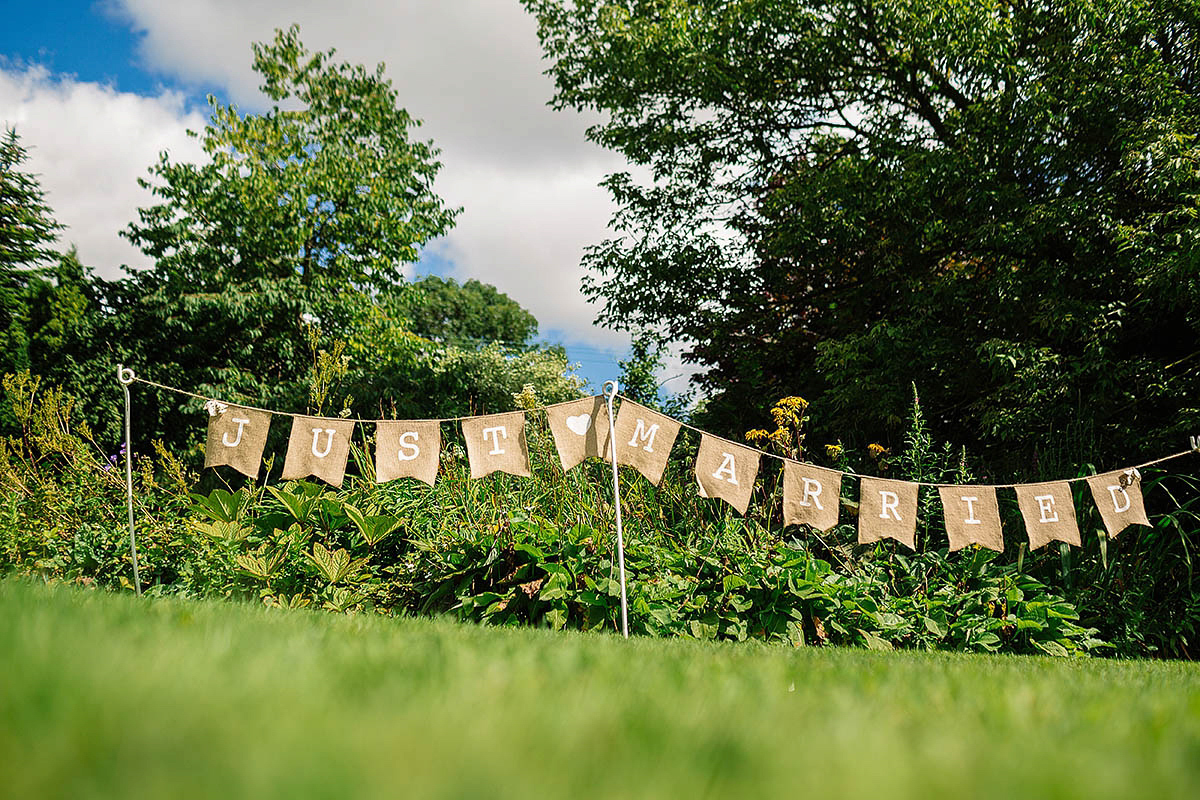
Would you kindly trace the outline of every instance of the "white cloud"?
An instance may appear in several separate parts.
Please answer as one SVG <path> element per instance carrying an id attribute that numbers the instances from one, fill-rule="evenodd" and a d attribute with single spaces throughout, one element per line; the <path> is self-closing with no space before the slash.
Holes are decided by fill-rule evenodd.
<path id="1" fill-rule="evenodd" d="M 164 149 L 180 160 L 198 160 L 202 154 L 197 143 L 186 136 L 185 129 L 202 127 L 204 121 L 197 113 L 185 111 L 182 96 L 167 91 L 153 98 L 118 92 L 108 86 L 49 75 L 44 69 L 33 67 L 24 70 L 0 71 L 0 123 L 15 127 L 29 156 L 24 169 L 37 175 L 56 219 L 68 227 L 61 235 L 63 245 L 75 243 L 82 261 L 105 277 L 117 277 L 122 264 L 139 267 L 148 265 L 145 255 L 117 235 L 152 198 L 136 182 Z"/>

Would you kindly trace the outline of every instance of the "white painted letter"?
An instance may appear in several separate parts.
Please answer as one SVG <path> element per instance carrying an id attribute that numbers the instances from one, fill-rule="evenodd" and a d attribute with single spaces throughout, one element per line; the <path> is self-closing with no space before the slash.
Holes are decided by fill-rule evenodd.
<path id="1" fill-rule="evenodd" d="M 397 453 L 399 461 L 409 461 L 414 460 L 420 456 L 420 448 L 415 444 L 419 439 L 419 433 L 416 431 L 410 431 L 402 434 L 399 438 L 401 450 Z"/>
<path id="2" fill-rule="evenodd" d="M 1057 514 L 1053 509 L 1054 499 L 1053 495 L 1043 495 L 1041 496 L 1035 496 L 1035 500 L 1039 505 L 1041 516 L 1040 523 L 1049 523 L 1058 522 L 1059 518 Z"/>
<path id="3" fill-rule="evenodd" d="M 723 453 L 723 460 L 718 470 L 713 473 L 712 477 L 719 480 L 723 480 L 728 483 L 734 486 L 739 486 L 736 476 L 734 457 L 731 453 Z M 725 475 L 729 477 L 721 477 Z"/>
<path id="4" fill-rule="evenodd" d="M 653 453 L 653 442 L 659 428 L 659 423 L 652 424 L 647 431 L 644 420 L 639 418 L 637 421 L 635 431 L 627 446 L 634 447 L 638 446 L 639 440 L 646 442 L 644 449 L 647 452 Z"/>
<path id="5" fill-rule="evenodd" d="M 967 504 L 968 515 L 965 524 L 975 524 L 980 525 L 983 523 L 974 516 L 974 503 L 980 499 L 976 496 L 961 496 L 960 499 Z"/>
<path id="6" fill-rule="evenodd" d="M 313 436 L 312 452 L 315 457 L 322 458 L 328 456 L 331 450 L 334 434 L 336 433 L 335 429 L 330 429 L 312 428 Z M 322 431 L 327 434 L 327 439 L 325 447 L 322 452 L 318 452 L 318 442 L 319 436 Z"/>
<path id="7" fill-rule="evenodd" d="M 809 499 L 811 498 L 813 502 L 819 510 L 823 510 L 823 506 L 818 499 L 824 489 L 819 481 L 805 477 L 803 480 L 803 495 L 799 502 L 801 506 L 810 507 Z"/>
<path id="8" fill-rule="evenodd" d="M 898 511 L 898 504 L 899 500 L 898 495 L 893 492 L 881 490 L 881 510 L 880 519 L 887 519 L 889 515 L 889 509 L 894 519 L 898 522 L 902 521 Z"/>
<path id="9" fill-rule="evenodd" d="M 482 435 L 486 443 L 490 433 L 493 440 L 493 448 L 488 455 L 500 455 L 506 453 L 500 446 L 500 438 L 508 439 L 505 425 L 497 427 L 485 428 L 482 431 Z"/>
<path id="10" fill-rule="evenodd" d="M 232 418 L 232 422 L 237 423 L 237 429 L 236 438 L 233 442 L 229 441 L 227 430 L 222 437 L 222 443 L 228 447 L 237 447 L 241 442 L 244 426 L 249 423 L 249 419 L 239 418 Z"/>
<path id="11" fill-rule="evenodd" d="M 1125 489 L 1118 485 L 1106 487 L 1112 496 L 1114 507 L 1115 513 L 1122 513 L 1130 509 L 1131 501 Z M 1118 497 L 1118 492 L 1124 501 L 1124 505 L 1122 506 Z"/>

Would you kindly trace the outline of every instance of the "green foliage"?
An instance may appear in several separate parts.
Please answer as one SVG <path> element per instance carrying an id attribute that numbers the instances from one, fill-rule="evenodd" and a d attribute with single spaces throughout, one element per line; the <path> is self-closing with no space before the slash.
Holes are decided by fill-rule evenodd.
<path id="1" fill-rule="evenodd" d="M 1162 452 L 1197 427 L 1200 284 L 1195 268 L 1200 106 L 1194 67 L 1200 37 L 1193 3 L 1133 0 L 948 3 L 939 0 L 811 3 L 800 0 L 581 0 L 523 0 L 537 20 L 560 108 L 597 110 L 605 117 L 588 136 L 640 166 L 644 182 L 623 171 L 606 179 L 617 205 L 613 237 L 587 252 L 588 293 L 604 303 L 603 322 L 633 330 L 647 326 L 691 346 L 687 357 L 707 368 L 698 378 L 711 395 L 702 422 L 716 431 L 738 432 L 746 408 L 801 391 L 812 402 L 818 434 L 856 444 L 899 441 L 910 381 L 919 383 L 940 435 L 969 446 L 993 474 L 1027 478 L 1032 463 L 1048 478 L 1088 461 L 1105 464 L 1136 452 Z M 1075 433 L 1082 460 L 1048 458 L 1049 441 Z"/>
<path id="2" fill-rule="evenodd" d="M 411 289 L 419 294 L 419 301 L 415 302 L 411 317 L 412 330 L 424 337 L 455 345 L 497 342 L 513 345 L 526 344 L 537 332 L 537 321 L 533 316 L 505 294 L 498 291 L 494 286 L 472 279 L 459 286 L 453 279 L 429 275 L 411 283 Z"/>
<path id="3" fill-rule="evenodd" d="M 631 628 L 642 635 L 800 644 L 1083 655 L 1112 649 L 1119 653 L 1187 655 L 1199 607 L 1163 532 L 1172 531 L 1186 553 L 1197 522 L 1192 501 L 1157 523 L 1156 540 L 1121 554 L 1109 543 L 1103 574 L 1095 575 L 1091 549 L 1079 552 L 1064 575 L 1056 552 L 1005 556 L 974 548 L 948 554 L 937 508 L 923 496 L 917 553 L 902 552 L 893 542 L 857 546 L 852 497 L 842 497 L 845 521 L 828 534 L 779 526 L 779 476 L 768 471 L 750 517 L 736 520 L 723 505 L 698 496 L 692 475 L 695 441 L 682 442 L 659 488 L 626 474 L 624 497 Z M 370 450 L 353 446 L 351 472 L 338 491 L 306 480 L 264 485 L 251 482 L 196 492 L 197 479 L 161 447 L 155 459 L 137 456 L 138 534 L 143 580 L 153 593 L 245 598 L 280 607 L 312 606 L 340 612 L 441 613 L 495 625 L 539 625 L 557 629 L 616 630 L 620 597 L 611 530 L 610 467 L 597 461 L 561 474 L 545 419 L 534 412 L 528 431 L 534 477 L 473 480 L 460 443 L 448 441 L 435 487 L 408 481 L 375 484 Z M 9 501 L 0 529 L 0 569 L 115 587 L 131 583 L 120 470 L 72 426 L 73 400 L 23 374 L 4 384 L 24 433 L 4 443 L 3 488 Z M 933 444 L 914 396 L 908 447 L 902 453 L 835 451 L 839 468 L 874 468 L 893 477 L 938 482 L 969 480 L 962 455 Z M 792 443 L 807 419 L 798 398 L 788 398 L 776 420 Z M 529 409 L 540 401 L 531 387 L 512 400 Z M 1171 609 L 1169 618 L 1156 618 L 1153 604 Z"/>

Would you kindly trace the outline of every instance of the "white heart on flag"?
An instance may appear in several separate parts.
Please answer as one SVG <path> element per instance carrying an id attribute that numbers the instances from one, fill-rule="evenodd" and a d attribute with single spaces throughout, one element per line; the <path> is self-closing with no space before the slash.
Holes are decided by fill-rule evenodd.
<path id="1" fill-rule="evenodd" d="M 591 416 L 585 413 L 580 415 L 567 417 L 566 422 L 568 428 L 574 433 L 580 436 L 585 435 L 591 426 Z"/>

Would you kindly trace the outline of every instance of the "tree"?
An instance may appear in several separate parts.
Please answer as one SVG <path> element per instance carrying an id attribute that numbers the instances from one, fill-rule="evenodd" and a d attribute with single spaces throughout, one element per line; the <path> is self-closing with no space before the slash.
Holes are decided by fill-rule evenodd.
<path id="1" fill-rule="evenodd" d="M 419 298 L 412 304 L 411 321 L 414 332 L 430 338 L 448 342 L 472 344 L 494 342 L 513 344 L 526 344 L 537 332 L 537 322 L 534 316 L 494 286 L 472 279 L 460 285 L 452 279 L 446 279 L 430 274 L 411 284 L 419 293 Z"/>
<path id="2" fill-rule="evenodd" d="M 600 320 L 615 327 L 652 328 L 686 344 L 710 395 L 707 424 L 739 434 L 747 407 L 764 406 L 779 395 L 808 397 L 817 434 L 850 441 L 896 435 L 912 380 L 941 435 L 984 450 L 996 468 L 1056 470 L 1047 442 L 1072 433 L 1077 449 L 1063 459 L 1112 462 L 1164 447 L 1200 422 L 1192 400 L 1200 389 L 1200 292 L 1196 263 L 1200 186 L 1199 11 L 1195 2 L 1130 0 L 946 3 L 935 0 L 621 0 L 522 0 L 535 15 L 557 88 L 556 107 L 596 109 L 608 115 L 588 135 L 646 170 L 648 183 L 619 172 L 605 181 L 620 207 L 612 223 L 618 235 L 587 252 L 588 292 L 604 304 Z"/>
<path id="3" fill-rule="evenodd" d="M 57 257 L 52 246 L 63 226 L 55 221 L 36 176 L 23 171 L 21 167 L 28 157 L 14 128 L 8 126 L 0 143 L 0 360 L 0 373 L 28 367 L 28 337 L 25 329 L 26 295 L 31 285 L 42 282 L 41 266 Z"/>
<path id="4" fill-rule="evenodd" d="M 295 26 L 254 47 L 254 69 L 263 77 L 262 91 L 274 105 L 262 114 L 244 114 L 210 96 L 211 120 L 198 137 L 209 160 L 202 164 L 174 163 L 165 152 L 144 183 L 160 201 L 143 210 L 123 234 L 154 260 L 154 267 L 105 286 L 106 335 L 122 343 L 123 357 L 147 375 L 209 393 L 285 409 L 303 410 L 308 399 L 306 382 L 314 357 L 308 342 L 317 328 L 320 342 L 345 341 L 359 369 L 403 366 L 406 322 L 400 285 L 403 264 L 417 260 L 422 245 L 449 230 L 458 211 L 446 207 L 431 186 L 440 166 L 433 144 L 411 140 L 410 131 L 419 123 L 397 104 L 397 95 L 380 64 L 374 72 L 334 60 L 335 51 L 309 53 Z M 186 439 L 192 426 L 181 428 L 178 400 L 157 396 L 143 410 L 171 440 Z"/>

